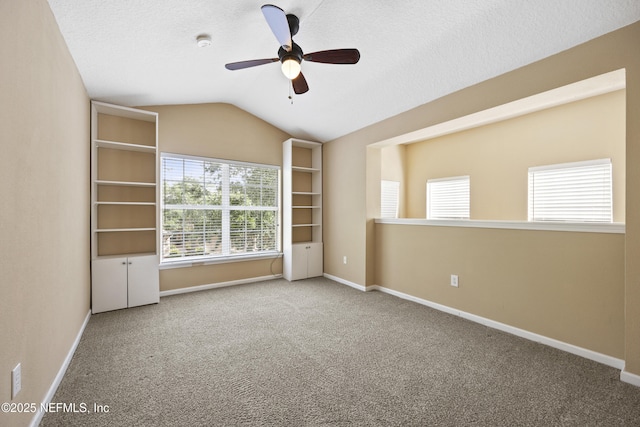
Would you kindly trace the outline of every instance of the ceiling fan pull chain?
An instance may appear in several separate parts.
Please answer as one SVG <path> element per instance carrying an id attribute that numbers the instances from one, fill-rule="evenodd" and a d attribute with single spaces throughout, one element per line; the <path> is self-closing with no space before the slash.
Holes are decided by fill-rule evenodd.
<path id="1" fill-rule="evenodd" d="M 289 98 L 291 105 L 293 105 L 294 101 L 293 103 L 292 88 L 292 83 L 291 85 L 288 81 L 287 84 L 289 92 L 288 98 Z"/>

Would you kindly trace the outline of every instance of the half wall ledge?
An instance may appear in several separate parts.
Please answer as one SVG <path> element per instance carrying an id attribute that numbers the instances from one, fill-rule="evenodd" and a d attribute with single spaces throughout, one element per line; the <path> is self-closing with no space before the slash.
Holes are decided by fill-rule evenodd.
<path id="1" fill-rule="evenodd" d="M 431 220 L 416 218 L 403 218 L 399 219 L 383 218 L 376 218 L 374 223 L 379 224 L 410 225 L 437 226 L 438 227 L 455 227 L 478 228 L 530 230 L 541 231 L 580 232 L 596 233 L 619 234 L 625 234 L 625 223 L 583 223 L 561 222 L 540 222 L 518 221 L 473 220 Z"/>

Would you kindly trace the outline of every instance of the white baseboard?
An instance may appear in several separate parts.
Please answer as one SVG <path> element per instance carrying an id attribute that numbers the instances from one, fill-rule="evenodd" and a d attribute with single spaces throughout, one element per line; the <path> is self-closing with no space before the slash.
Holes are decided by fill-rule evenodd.
<path id="1" fill-rule="evenodd" d="M 455 315 L 480 324 L 536 342 L 574 354 L 618 369 L 624 369 L 625 363 L 623 360 L 570 344 L 551 338 L 531 332 L 486 318 L 423 299 L 397 291 L 376 285 L 366 287 L 366 291 L 376 290 L 418 303 L 443 312 Z M 630 378 L 634 374 L 628 374 L 630 381 L 624 381 L 631 383 L 634 379 Z M 636 376 L 636 382 L 640 377 Z"/>
<path id="2" fill-rule="evenodd" d="M 230 281 L 211 284 L 188 287 L 164 291 L 160 291 L 160 297 L 202 291 L 206 290 L 239 285 L 264 281 L 280 278 L 282 277 L 281 273 L 280 275 L 273 275 Z"/>
<path id="3" fill-rule="evenodd" d="M 322 275 L 326 278 L 337 282 L 351 287 L 361 291 L 366 291 L 367 289 L 366 287 L 347 280 L 325 273 Z"/>
<path id="4" fill-rule="evenodd" d="M 640 387 L 640 375 L 633 374 L 628 372 L 623 369 L 620 374 L 620 380 L 626 383 L 628 383 L 635 386 Z"/>
<path id="5" fill-rule="evenodd" d="M 45 413 L 41 408 L 49 404 L 52 400 L 66 372 L 80 341 L 82 336 L 91 316 L 91 310 L 89 310 L 81 327 L 68 353 L 55 378 L 37 411 L 30 424 L 31 427 L 37 427 L 40 423 Z"/>

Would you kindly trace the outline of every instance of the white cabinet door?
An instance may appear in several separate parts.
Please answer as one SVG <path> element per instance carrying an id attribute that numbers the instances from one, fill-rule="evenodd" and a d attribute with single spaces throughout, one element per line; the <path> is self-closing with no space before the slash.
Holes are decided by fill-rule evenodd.
<path id="1" fill-rule="evenodd" d="M 313 277 L 322 276 L 323 272 L 323 243 L 310 243 L 306 245 L 308 247 L 307 252 L 307 277 Z"/>
<path id="2" fill-rule="evenodd" d="M 147 256 L 104 258 L 92 261 L 92 314 L 159 302 L 159 277 L 157 257 L 155 255 Z"/>
<path id="3" fill-rule="evenodd" d="M 288 280 L 298 280 L 313 277 L 321 276 L 323 273 L 323 243 L 302 243 L 292 245 L 291 278 Z"/>
<path id="4" fill-rule="evenodd" d="M 158 260 L 156 255 L 149 256 L 128 257 L 128 307 L 157 303 L 159 302 L 159 283 Z"/>
<path id="5" fill-rule="evenodd" d="M 92 310 L 93 314 L 107 311 L 121 309 L 127 307 L 127 257 L 123 258 L 109 258 L 94 260 L 92 262 Z"/>
<path id="6" fill-rule="evenodd" d="M 307 278 L 307 248 L 308 244 L 292 244 L 291 277 L 289 280 L 298 280 Z"/>

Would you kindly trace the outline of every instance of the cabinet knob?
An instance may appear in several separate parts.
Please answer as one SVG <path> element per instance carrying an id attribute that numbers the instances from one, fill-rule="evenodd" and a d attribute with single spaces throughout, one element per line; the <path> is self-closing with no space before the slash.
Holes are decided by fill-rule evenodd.
<path id="1" fill-rule="evenodd" d="M 122 265 L 126 265 L 126 262 L 122 262 Z"/>

